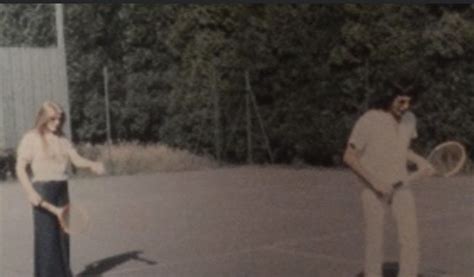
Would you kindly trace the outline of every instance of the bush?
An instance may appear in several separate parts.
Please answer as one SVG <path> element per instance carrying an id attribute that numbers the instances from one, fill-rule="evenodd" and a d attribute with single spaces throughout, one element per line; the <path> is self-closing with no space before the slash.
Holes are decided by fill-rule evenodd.
<path id="1" fill-rule="evenodd" d="M 14 150 L 0 150 L 0 180 L 6 180 L 9 178 L 15 177 L 15 165 L 16 161 L 15 152 Z"/>
<path id="2" fill-rule="evenodd" d="M 218 163 L 209 158 L 197 156 L 187 151 L 160 144 L 140 144 L 136 142 L 123 142 L 125 143 L 114 144 L 110 148 L 106 145 L 95 145 L 87 144 L 78 146 L 78 150 L 81 154 L 90 159 L 103 161 L 106 165 L 107 173 L 111 175 L 130 175 L 142 173 L 148 173 L 160 171 L 168 172 L 173 171 L 196 170 L 217 167 Z M 84 174 L 83 170 L 79 170 L 79 175 Z"/>

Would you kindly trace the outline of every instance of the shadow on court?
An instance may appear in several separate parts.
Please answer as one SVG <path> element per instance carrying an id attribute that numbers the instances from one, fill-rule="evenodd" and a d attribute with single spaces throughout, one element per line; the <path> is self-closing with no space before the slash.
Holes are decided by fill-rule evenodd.
<path id="1" fill-rule="evenodd" d="M 76 276 L 81 277 L 103 276 L 103 274 L 119 266 L 120 265 L 132 260 L 138 261 L 142 262 L 147 265 L 156 265 L 157 262 L 144 258 L 140 256 L 144 251 L 131 251 L 128 252 L 109 257 L 96 261 L 85 266 L 84 270 L 80 271 Z"/>
<path id="2" fill-rule="evenodd" d="M 383 277 L 398 277 L 399 268 L 399 264 L 396 262 L 385 262 L 383 265 Z M 355 277 L 365 277 L 364 273 L 362 272 L 361 272 Z M 430 276 L 418 274 L 418 277 L 428 277 Z M 438 274 L 445 274 L 442 272 L 438 272 Z M 436 275 L 439 276 L 443 276 L 441 275 Z M 429 275 L 432 276 L 434 275 Z"/>

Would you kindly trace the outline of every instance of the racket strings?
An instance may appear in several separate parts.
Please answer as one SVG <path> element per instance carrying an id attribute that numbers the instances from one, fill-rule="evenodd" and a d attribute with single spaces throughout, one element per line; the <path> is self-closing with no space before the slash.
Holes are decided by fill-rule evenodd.
<path id="1" fill-rule="evenodd" d="M 458 171 L 459 171 L 461 166 L 464 161 L 465 157 L 464 149 L 460 145 L 452 143 L 453 144 L 447 144 L 434 150 L 430 155 L 428 159 L 433 166 L 436 170 L 438 175 L 446 176 Z"/>
<path id="2" fill-rule="evenodd" d="M 87 214 L 84 211 L 77 207 L 73 206 L 69 206 L 69 208 L 65 210 L 65 211 L 62 217 L 62 226 L 65 232 L 70 233 L 81 233 L 85 231 L 87 229 L 89 221 Z"/>

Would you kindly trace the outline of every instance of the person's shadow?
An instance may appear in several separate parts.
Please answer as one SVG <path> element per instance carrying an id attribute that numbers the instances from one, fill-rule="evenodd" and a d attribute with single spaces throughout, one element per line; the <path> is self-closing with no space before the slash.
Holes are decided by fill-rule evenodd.
<path id="1" fill-rule="evenodd" d="M 397 262 L 385 262 L 383 265 L 383 277 L 398 277 L 399 265 Z M 356 277 L 363 277 L 365 276 L 363 272 L 361 272 L 357 274 Z M 423 277 L 423 275 L 419 274 L 418 273 L 418 277 Z"/>
<path id="2" fill-rule="evenodd" d="M 139 256 L 144 252 L 142 251 L 131 251 L 109 257 L 93 262 L 85 266 L 85 268 L 75 276 L 80 277 L 90 277 L 92 276 L 97 277 L 101 276 L 106 272 L 118 266 L 119 265 L 131 260 L 135 260 L 140 261 L 149 265 L 154 265 L 158 263 L 156 262 Z"/>

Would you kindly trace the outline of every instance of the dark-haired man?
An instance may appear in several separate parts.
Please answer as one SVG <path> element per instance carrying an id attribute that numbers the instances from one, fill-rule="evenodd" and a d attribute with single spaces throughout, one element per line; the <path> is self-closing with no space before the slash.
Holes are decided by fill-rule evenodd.
<path id="1" fill-rule="evenodd" d="M 433 167 L 423 158 L 410 149 L 410 141 L 417 137 L 416 124 L 416 119 L 413 113 L 409 111 L 414 94 L 408 91 L 397 91 L 361 116 L 356 123 L 349 138 L 346 150 L 344 154 L 344 161 L 361 180 L 362 190 L 361 196 L 366 228 L 366 242 L 364 272 L 366 277 L 382 277 L 383 249 L 383 230 L 385 209 L 389 207 L 394 216 L 397 227 L 400 250 L 400 263 L 399 277 L 416 277 L 418 273 L 419 253 L 419 243 L 414 198 L 409 185 L 404 183 L 408 178 L 407 165 L 409 161 L 415 163 L 422 176 L 428 176 L 434 173 Z"/>

